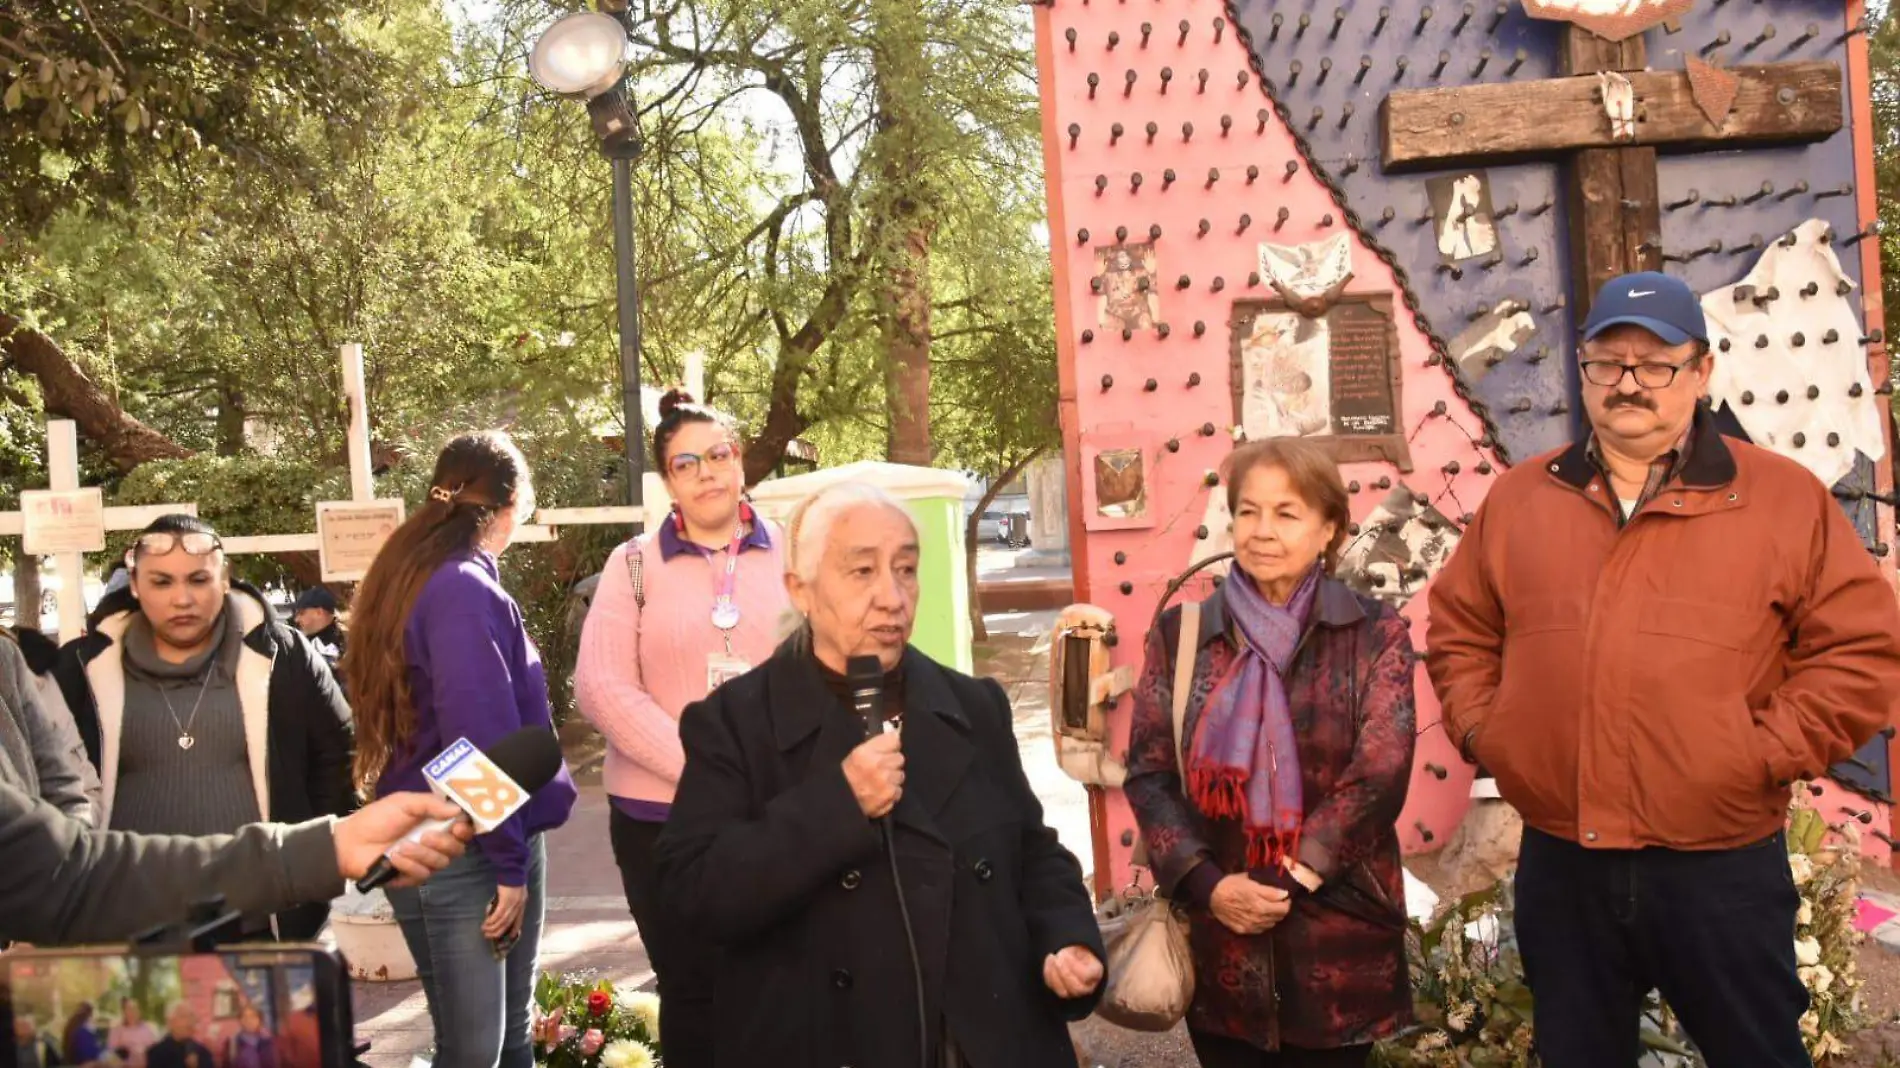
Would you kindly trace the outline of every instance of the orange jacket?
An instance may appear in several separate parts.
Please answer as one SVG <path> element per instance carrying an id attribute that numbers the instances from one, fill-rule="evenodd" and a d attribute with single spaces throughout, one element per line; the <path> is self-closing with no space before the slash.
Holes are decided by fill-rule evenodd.
<path id="1" fill-rule="evenodd" d="M 1619 531 L 1607 482 L 1579 444 L 1519 466 L 1500 477 L 1431 591 L 1427 662 L 1451 739 L 1496 777 L 1500 793 L 1537 829 L 1593 848 L 1722 849 L 1757 841 L 1783 825 L 1791 780 L 1815 777 L 1863 744 L 1892 719 L 1900 694 L 1900 602 L 1827 487 L 1803 468 L 1766 450 L 1719 436 L 1706 413 L 1698 416 L 1685 469 Z"/>

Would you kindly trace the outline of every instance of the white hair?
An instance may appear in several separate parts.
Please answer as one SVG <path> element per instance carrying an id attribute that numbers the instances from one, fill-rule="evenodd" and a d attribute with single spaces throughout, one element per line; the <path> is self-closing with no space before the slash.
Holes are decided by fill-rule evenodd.
<path id="1" fill-rule="evenodd" d="M 899 501 L 882 488 L 866 482 L 844 481 L 818 489 L 794 506 L 786 524 L 786 544 L 783 556 L 786 573 L 808 584 L 815 581 L 836 521 L 846 513 L 865 506 L 885 508 L 904 518 L 916 535 L 915 521 Z M 808 620 L 792 605 L 781 619 L 781 639 L 805 631 Z"/>

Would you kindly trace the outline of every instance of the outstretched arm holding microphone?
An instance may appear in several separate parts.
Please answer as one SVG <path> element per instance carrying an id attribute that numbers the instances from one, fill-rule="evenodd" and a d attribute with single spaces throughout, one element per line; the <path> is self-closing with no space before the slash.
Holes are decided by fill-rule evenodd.
<path id="1" fill-rule="evenodd" d="M 387 854 L 403 885 L 416 885 L 461 855 L 473 829 L 465 820 L 405 843 L 404 838 L 429 820 L 455 819 L 460 812 L 453 803 L 427 794 L 409 793 L 387 796 L 342 819 L 326 818 L 295 825 L 252 824 L 227 837 L 151 836 L 96 830 L 21 792 L 0 785 L 0 887 L 0 939 L 51 945 L 117 941 L 184 916 L 195 902 L 221 895 L 234 911 L 268 913 L 341 895 L 345 879 L 361 876 Z"/>

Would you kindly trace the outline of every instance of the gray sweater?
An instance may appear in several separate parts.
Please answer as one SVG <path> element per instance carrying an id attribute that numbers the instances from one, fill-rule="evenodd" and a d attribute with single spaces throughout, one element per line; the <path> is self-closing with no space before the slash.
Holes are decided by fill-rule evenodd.
<path id="1" fill-rule="evenodd" d="M 50 708 L 18 645 L 8 635 L 0 634 L 0 690 L 0 784 L 43 799 L 70 816 L 90 824 L 93 818 L 93 795 L 98 789 L 97 776 L 90 765 L 71 716 L 62 704 Z"/>
<path id="2" fill-rule="evenodd" d="M 0 940 L 17 940 L 47 946 L 120 941 L 151 927 L 183 920 L 194 903 L 221 894 L 231 909 L 247 913 L 276 913 L 299 903 L 330 900 L 343 892 L 330 817 L 299 825 L 253 824 L 233 835 L 196 838 L 139 835 L 94 830 L 13 787 L 0 787 L 0 906 Z"/>

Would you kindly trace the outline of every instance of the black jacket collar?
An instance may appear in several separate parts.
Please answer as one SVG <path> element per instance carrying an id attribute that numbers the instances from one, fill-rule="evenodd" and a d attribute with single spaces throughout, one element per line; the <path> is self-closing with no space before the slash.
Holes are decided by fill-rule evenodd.
<path id="1" fill-rule="evenodd" d="M 87 632 L 72 643 L 82 663 L 89 662 L 113 643 L 113 639 L 99 629 L 99 624 L 105 620 L 121 614 L 138 610 L 138 604 L 129 587 L 124 587 L 104 597 L 89 616 Z M 250 584 L 239 580 L 230 583 L 231 592 L 255 600 L 263 613 L 263 622 L 247 631 L 243 637 L 245 646 L 265 656 L 273 656 L 278 648 L 290 640 L 284 624 L 280 621 L 262 592 Z"/>
<path id="2" fill-rule="evenodd" d="M 1689 456 L 1677 479 L 1686 488 L 1711 489 L 1727 485 L 1734 480 L 1737 470 L 1733 453 L 1727 446 L 1717 420 L 1705 402 L 1698 404 L 1690 431 Z M 1549 462 L 1547 468 L 1552 475 L 1580 491 L 1601 473 L 1588 456 L 1589 437 L 1587 434 Z"/>
<path id="3" fill-rule="evenodd" d="M 892 818 L 939 842 L 943 840 L 934 818 L 955 791 L 975 755 L 969 714 L 951 687 L 947 671 L 911 647 L 904 652 L 902 664 L 905 679 L 904 744 L 907 755 L 905 789 Z M 841 762 L 865 737 L 864 724 L 828 686 L 811 651 L 796 637 L 780 646 L 768 664 L 767 714 L 772 722 L 773 738 L 782 753 L 794 749 L 814 734 L 818 736 L 810 758 L 813 764 Z"/>
<path id="4" fill-rule="evenodd" d="M 1327 575 L 1319 582 L 1311 615 L 1311 623 L 1332 628 L 1350 628 L 1366 620 L 1366 611 L 1357 594 L 1336 578 Z M 1225 584 L 1202 603 L 1202 621 L 1198 644 L 1203 647 L 1226 634 L 1229 626 L 1228 612 L 1225 606 Z"/>
<path id="5" fill-rule="evenodd" d="M 812 653 L 800 638 L 793 638 L 780 645 L 769 662 L 769 702 L 775 740 L 781 750 L 791 749 L 833 718 L 829 714 L 834 708 L 856 719 L 826 684 Z M 907 648 L 902 661 L 906 693 L 905 716 L 928 711 L 966 733 L 971 729 L 968 715 L 957 700 L 941 667 L 914 648 Z"/>

